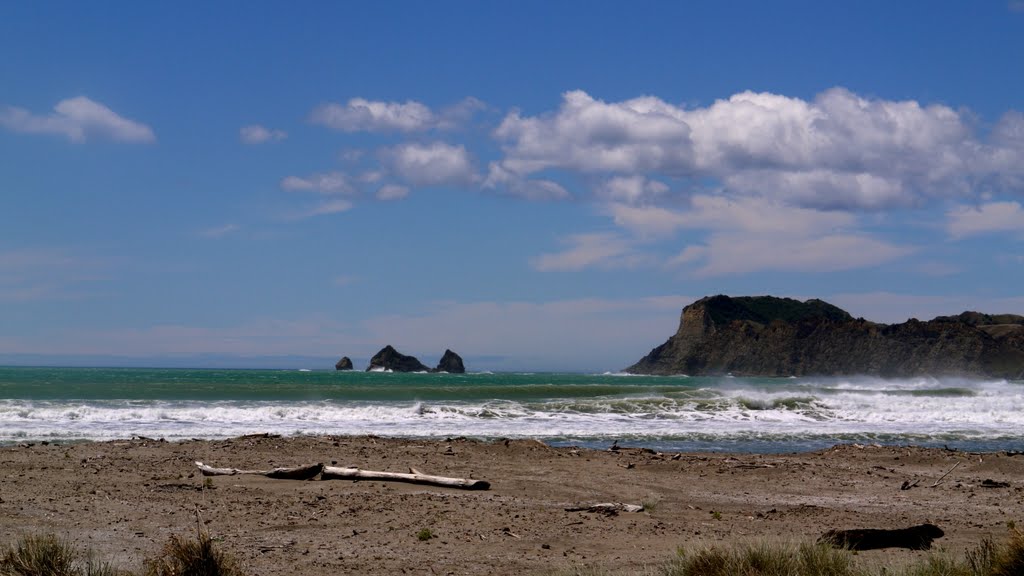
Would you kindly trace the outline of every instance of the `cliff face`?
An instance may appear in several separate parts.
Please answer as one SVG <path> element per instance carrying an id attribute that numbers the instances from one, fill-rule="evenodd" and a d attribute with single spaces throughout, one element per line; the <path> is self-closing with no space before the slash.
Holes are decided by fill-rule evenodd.
<path id="1" fill-rule="evenodd" d="M 922 375 L 985 376 L 1024 380 L 1024 317 L 1012 315 L 993 316 L 971 312 L 924 322 L 913 320 L 900 324 L 886 325 L 853 318 L 847 312 L 820 300 L 800 301 L 773 297 L 729 297 L 720 295 L 699 300 L 683 309 L 677 333 L 625 371 L 637 374 L 678 374 L 701 375 L 721 374 L 777 376 L 828 375 L 873 375 L 895 377 Z"/>

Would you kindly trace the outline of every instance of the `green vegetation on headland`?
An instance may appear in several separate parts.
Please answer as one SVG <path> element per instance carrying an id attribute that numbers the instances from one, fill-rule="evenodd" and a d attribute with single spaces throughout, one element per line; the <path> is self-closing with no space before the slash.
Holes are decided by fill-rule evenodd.
<path id="1" fill-rule="evenodd" d="M 625 371 L 636 374 L 672 375 L 802 376 L 869 375 L 888 377 L 940 376 L 990 377 L 1024 380 L 1024 316 L 1008 314 L 992 315 L 967 311 L 957 316 L 943 316 L 924 322 L 914 319 L 898 324 L 886 325 L 852 317 L 849 313 L 824 301 L 814 299 L 805 301 L 767 296 L 753 297 L 732 297 L 720 295 L 701 299 L 683 309 L 677 333 Z"/>

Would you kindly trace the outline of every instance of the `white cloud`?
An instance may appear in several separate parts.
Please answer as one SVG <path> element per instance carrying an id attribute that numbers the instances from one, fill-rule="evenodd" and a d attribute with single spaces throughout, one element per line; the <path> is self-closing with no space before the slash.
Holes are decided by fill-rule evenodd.
<path id="1" fill-rule="evenodd" d="M 670 266 L 696 266 L 695 273 L 701 276 L 733 275 L 768 270 L 799 271 L 837 271 L 873 266 L 895 260 L 913 252 L 913 248 L 889 243 L 856 231 L 857 218 L 848 213 L 792 207 L 762 198 L 729 198 L 721 196 L 697 195 L 691 199 L 689 210 L 673 210 L 653 206 L 640 207 L 614 203 L 606 208 L 616 224 L 641 238 L 669 237 L 681 230 L 707 230 L 708 234 L 701 242 L 688 244 L 666 263 Z"/>
<path id="2" fill-rule="evenodd" d="M 478 179 L 469 154 L 463 145 L 452 145 L 442 142 L 433 142 L 428 144 L 410 143 L 384 149 L 380 152 L 381 160 L 389 170 L 407 182 L 417 186 L 443 185 L 447 184 L 462 185 L 468 184 Z"/>
<path id="3" fill-rule="evenodd" d="M 24 109 L 15 107 L 8 107 L 0 111 L 0 125 L 16 132 L 63 135 L 73 142 L 83 142 L 92 138 L 108 139 L 127 142 L 152 142 L 156 139 L 153 131 L 149 126 L 120 116 L 107 107 L 84 96 L 61 100 L 50 115 L 35 115 Z"/>
<path id="4" fill-rule="evenodd" d="M 581 90 L 564 93 L 562 107 L 554 115 L 529 118 L 514 112 L 507 115 L 495 132 L 495 137 L 504 144 L 505 156 L 502 167 L 518 175 L 526 175 L 550 168 L 563 168 L 589 172 L 611 171 L 630 172 L 650 171 L 679 172 L 688 170 L 693 164 L 690 128 L 683 119 L 682 111 L 655 98 L 646 97 L 610 104 L 594 99 Z"/>
<path id="5" fill-rule="evenodd" d="M 385 201 L 401 199 L 407 197 L 410 191 L 407 187 L 399 185 L 395 185 L 385 185 L 378 189 L 376 195 L 377 199 Z"/>
<path id="6" fill-rule="evenodd" d="M 954 238 L 960 238 L 982 234 L 1004 232 L 1013 232 L 1024 233 L 1024 207 L 1018 202 L 1007 201 L 986 203 L 978 206 L 958 206 L 947 213 L 949 234 Z"/>
<path id="7" fill-rule="evenodd" d="M 662 182 L 655 180 L 650 180 L 640 174 L 630 176 L 617 176 L 609 179 L 598 186 L 597 193 L 598 197 L 611 201 L 636 204 L 649 199 L 654 199 L 668 192 L 669 188 Z"/>
<path id="8" fill-rule="evenodd" d="M 873 266 L 889 262 L 910 254 L 913 249 L 887 243 L 864 235 L 846 234 L 827 234 L 819 236 L 798 236 L 764 233 L 760 234 L 716 233 L 710 236 L 703 245 L 687 247 L 673 260 L 674 264 L 703 262 L 696 272 L 701 277 L 743 274 L 769 270 L 811 272 L 829 272 L 855 269 Z"/>
<path id="9" fill-rule="evenodd" d="M 297 220 L 309 218 L 317 216 L 333 214 L 344 212 L 349 210 L 354 206 L 350 201 L 343 199 L 330 199 L 300 210 L 290 213 L 287 219 Z"/>
<path id="10" fill-rule="evenodd" d="M 650 259 L 638 254 L 634 250 L 633 242 L 617 234 L 611 233 L 575 234 L 562 240 L 570 246 L 562 252 L 542 254 L 533 261 L 533 266 L 540 271 L 577 271 L 593 267 L 606 268 L 629 268 L 652 262 Z"/>
<path id="11" fill-rule="evenodd" d="M 240 139 L 243 143 L 250 144 L 258 144 L 273 141 L 282 140 L 287 137 L 287 133 L 282 130 L 274 129 L 269 129 L 260 125 L 248 125 L 242 127 L 239 132 Z"/>
<path id="12" fill-rule="evenodd" d="M 769 93 L 742 92 L 706 107 L 689 109 L 649 97 L 606 103 L 580 91 L 565 93 L 560 108 L 550 113 L 527 118 L 518 112 L 509 113 L 494 133 L 505 154 L 497 167 L 522 179 L 538 173 L 558 170 L 611 176 L 595 190 L 599 197 L 624 202 L 650 201 L 652 195 L 637 184 L 684 176 L 692 182 L 713 181 L 731 194 L 766 197 L 800 207 L 836 210 L 875 210 L 920 205 L 937 198 L 972 197 L 983 188 L 1024 193 L 1024 116 L 1008 113 L 985 140 L 976 134 L 971 113 L 940 105 L 866 98 L 837 87 L 808 101 Z"/>
<path id="13" fill-rule="evenodd" d="M 201 237 L 212 238 L 220 238 L 234 233 L 240 230 L 240 226 L 236 224 L 230 223 L 221 226 L 209 228 L 200 231 L 199 234 Z"/>
<path id="14" fill-rule="evenodd" d="M 353 194 L 355 190 L 346 174 L 339 172 L 313 174 L 306 177 L 290 176 L 283 178 L 279 185 L 282 189 L 288 191 L 311 191 L 323 194 Z"/>
<path id="15" fill-rule="evenodd" d="M 415 132 L 436 129 L 452 129 L 468 121 L 476 112 L 484 107 L 483 103 L 474 98 L 468 98 L 439 112 L 435 112 L 425 105 L 417 101 L 395 102 L 373 101 L 361 98 L 352 98 L 346 104 L 328 103 L 317 107 L 312 113 L 310 118 L 312 122 L 343 132 Z"/>
<path id="16" fill-rule="evenodd" d="M 489 166 L 489 172 L 482 184 L 483 189 L 503 191 L 511 195 L 531 200 L 561 200 L 568 199 L 571 195 L 563 186 L 550 180 L 536 178 L 530 179 L 523 178 L 508 171 L 493 161 Z"/>

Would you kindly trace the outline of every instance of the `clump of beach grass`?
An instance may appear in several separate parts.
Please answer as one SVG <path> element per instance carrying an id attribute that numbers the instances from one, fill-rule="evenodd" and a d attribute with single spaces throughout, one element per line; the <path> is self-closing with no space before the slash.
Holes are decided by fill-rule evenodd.
<path id="1" fill-rule="evenodd" d="M 196 540 L 188 540 L 175 536 L 171 537 L 157 557 L 148 559 L 145 563 L 145 576 L 240 576 L 244 574 L 233 557 L 215 547 L 212 539 L 201 532 Z"/>
<path id="2" fill-rule="evenodd" d="M 12 547 L 8 548 L 0 559 L 0 576 L 118 576 L 124 573 L 116 569 L 110 564 L 98 559 L 91 550 L 83 552 L 66 540 L 51 534 L 31 534 L 23 537 Z"/>
<path id="3" fill-rule="evenodd" d="M 858 574 L 854 569 L 852 556 L 849 552 L 815 544 L 796 545 L 762 542 L 727 548 L 713 546 L 690 551 L 679 549 L 677 558 L 667 565 L 664 572 L 666 576 L 851 576 Z"/>
<path id="4" fill-rule="evenodd" d="M 75 566 L 77 551 L 73 545 L 52 534 L 31 534 L 23 537 L 13 546 L 6 550 L 0 563 L 0 576 L 79 576 L 80 573 Z"/>

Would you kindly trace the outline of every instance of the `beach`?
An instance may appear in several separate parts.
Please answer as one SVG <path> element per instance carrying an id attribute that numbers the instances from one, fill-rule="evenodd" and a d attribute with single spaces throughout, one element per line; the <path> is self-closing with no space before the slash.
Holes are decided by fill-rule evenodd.
<path id="1" fill-rule="evenodd" d="M 895 549 L 861 552 L 858 561 L 903 563 L 942 550 L 958 555 L 989 537 L 1002 539 L 1010 522 L 1024 522 L 1024 456 L 1012 452 L 978 453 L 938 448 L 845 444 L 814 452 L 777 454 L 673 453 L 622 445 L 615 450 L 548 446 L 536 440 L 401 439 L 372 436 L 296 436 L 255 435 L 222 440 L 165 441 L 141 438 L 103 442 L 28 442 L 0 447 L 0 536 L 6 544 L 27 533 L 53 531 L 125 568 L 137 569 L 173 535 L 194 537 L 198 524 L 251 575 L 318 573 L 387 574 L 546 574 L 585 566 L 628 575 L 658 568 L 679 549 L 757 541 L 807 542 L 829 529 L 899 528 L 931 521 L 946 532 L 930 552 Z M 222 467 L 265 469 L 320 463 L 404 473 L 411 467 L 428 474 L 488 480 L 490 490 L 477 491 L 380 481 L 282 480 L 253 475 L 203 477 L 193 462 Z M 607 502 L 644 505 L 645 511 L 608 514 L 565 509 Z"/>

